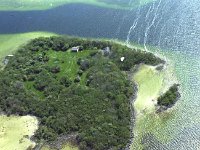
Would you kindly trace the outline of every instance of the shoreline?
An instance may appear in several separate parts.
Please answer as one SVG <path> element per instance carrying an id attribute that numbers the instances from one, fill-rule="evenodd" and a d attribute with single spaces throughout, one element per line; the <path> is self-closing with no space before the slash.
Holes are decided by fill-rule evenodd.
<path id="1" fill-rule="evenodd" d="M 135 100 L 136 100 L 137 96 L 138 89 L 137 85 L 134 81 L 130 80 L 132 79 L 132 77 L 138 68 L 136 65 L 135 70 L 131 71 L 127 73 L 128 75 L 128 77 L 130 81 L 131 83 L 132 81 L 134 93 L 133 94 L 129 99 L 130 107 L 130 120 L 131 118 L 130 123 L 130 132 L 131 130 L 130 135 L 130 140 L 128 144 L 127 142 L 127 147 L 126 145 L 125 150 L 130 150 L 131 145 L 133 142 L 134 138 L 134 134 L 133 129 L 134 131 L 135 121 L 136 117 L 134 107 L 133 105 Z"/>
<path id="2" fill-rule="evenodd" d="M 153 98 L 152 108 L 151 110 L 147 110 L 150 108 L 148 106 L 146 111 L 145 109 L 145 112 L 139 113 L 137 115 L 137 109 L 135 105 L 135 103 L 138 99 L 138 95 L 134 101 L 133 105 L 135 113 L 134 116 L 135 114 L 134 126 L 132 131 L 134 135 L 134 139 L 131 141 L 133 141 L 129 147 L 129 149 L 127 150 L 131 150 L 137 147 L 137 148 L 141 148 L 143 147 L 142 144 L 139 144 L 138 146 L 137 142 L 141 141 L 142 137 L 142 133 L 140 132 L 145 132 L 142 130 L 148 130 L 143 127 L 143 129 L 140 124 L 143 123 L 143 122 L 147 115 L 148 116 L 154 114 L 160 115 L 161 114 L 157 113 L 156 112 L 157 99 L 161 95 L 161 91 L 164 93 L 166 91 L 170 88 L 171 83 L 170 81 L 170 84 L 167 84 L 166 80 L 173 76 L 172 71 L 171 65 L 169 65 L 167 61 L 166 61 L 162 69 L 155 69 L 160 65 L 154 66 L 149 66 L 147 67 L 157 72 L 164 73 L 164 75 L 162 78 L 162 82 L 161 86 L 159 90 L 155 96 L 156 98 Z M 133 82 L 135 82 L 138 89 L 139 91 L 141 87 L 142 86 L 138 84 L 134 78 Z M 136 72 L 133 73 L 137 74 L 141 65 L 139 66 L 137 66 Z M 181 97 L 179 97 L 175 103 L 175 104 L 170 107 L 170 108 L 174 108 L 173 107 L 179 99 Z M 174 77 L 173 79 L 173 83 L 176 83 L 177 81 Z M 147 101 L 152 101 L 152 99 L 147 97 Z M 157 80 L 153 81 L 156 82 L 156 81 Z M 141 103 L 144 104 L 144 102 Z M 142 108 L 138 109 L 141 110 L 141 109 Z M 144 84 L 146 83 L 141 83 Z M 138 90 L 137 93 L 138 94 Z M 155 117 L 154 119 L 156 119 Z M 180 95 L 180 92 L 179 93 Z"/>
<path id="3" fill-rule="evenodd" d="M 134 106 L 134 103 L 137 99 L 138 95 L 138 91 L 139 87 L 138 89 L 139 86 L 135 80 L 133 80 L 133 78 L 138 71 L 139 71 L 140 67 L 144 65 L 145 64 L 138 64 L 140 65 L 136 65 L 133 69 L 132 67 L 131 71 L 127 72 L 129 80 L 130 80 L 131 83 L 132 81 L 134 91 L 133 95 L 130 97 L 129 101 L 130 101 L 131 117 L 131 123 L 130 127 L 131 131 L 130 136 L 131 134 L 130 142 L 128 143 L 126 148 L 124 149 L 127 150 L 131 150 L 131 146 L 134 141 L 134 131 L 135 123 L 137 118 L 137 114 Z M 160 64 L 156 66 L 149 66 L 150 68 L 154 67 L 152 68 L 157 68 L 157 66 L 163 65 L 165 64 L 160 63 L 162 64 Z"/>

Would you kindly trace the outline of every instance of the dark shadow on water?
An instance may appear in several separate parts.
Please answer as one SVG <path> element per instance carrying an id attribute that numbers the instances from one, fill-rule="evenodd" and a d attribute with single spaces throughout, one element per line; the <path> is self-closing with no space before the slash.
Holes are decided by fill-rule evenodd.
<path id="1" fill-rule="evenodd" d="M 120 32 L 119 35 L 115 35 L 119 29 L 119 25 L 121 25 L 121 20 L 126 12 L 127 11 L 102 8 L 97 7 L 88 5 L 78 4 L 69 4 L 71 5 L 66 5 L 52 9 L 48 10 L 40 11 L 26 11 L 22 12 L 14 11 L 0 12 L 0 34 L 20 33 L 25 32 L 39 31 L 43 31 L 54 32 L 60 34 L 65 34 L 78 36 L 89 37 L 94 37 L 117 38 L 125 38 L 128 31 L 130 24 L 131 26 L 131 21 L 127 22 L 125 26 L 123 26 L 123 32 Z"/>
<path id="2" fill-rule="evenodd" d="M 22 12 L 16 11 L 0 11 L 0 34 L 8 34 L 29 32 L 36 31 L 42 31 L 53 32 L 59 34 L 65 34 L 75 36 L 97 38 L 109 38 L 122 40 L 126 40 L 130 29 L 131 29 L 130 40 L 136 43 L 144 45 L 144 43 L 147 45 L 158 46 L 163 49 L 179 50 L 183 50 L 188 51 L 188 46 L 182 42 L 187 40 L 192 44 L 193 42 L 190 36 L 181 36 L 181 34 L 185 34 L 184 30 L 181 32 L 177 32 L 180 28 L 181 22 L 180 18 L 185 18 L 182 15 L 182 11 L 178 10 L 180 4 L 179 0 L 164 0 L 159 5 L 158 1 L 132 10 L 121 10 L 105 8 L 83 4 L 76 4 L 64 5 L 53 9 L 41 11 L 26 11 Z M 191 28 L 192 30 L 193 24 L 186 20 L 187 29 Z M 197 38 L 192 38 L 197 41 Z M 137 23 L 135 22 L 137 19 Z"/>
<path id="3" fill-rule="evenodd" d="M 171 17 L 171 11 L 176 9 L 176 2 L 170 2 L 167 8 L 164 2 L 159 8 L 160 8 L 157 12 L 158 17 L 154 20 L 156 9 L 151 9 L 156 8 L 157 3 L 152 7 L 152 3 L 133 10 L 121 10 L 105 8 L 82 4 L 76 4 L 64 5 L 53 9 L 41 11 L 26 11 L 22 12 L 16 11 L 0 11 L 0 34 L 5 34 L 20 33 L 36 31 L 44 31 L 83 37 L 102 38 L 111 38 L 123 40 L 126 40 L 129 31 L 134 24 L 135 20 L 138 20 L 136 27 L 132 31 L 130 35 L 131 41 L 135 41 L 139 44 L 143 44 L 145 40 L 145 33 L 149 34 L 146 38 L 146 44 L 150 44 L 156 46 L 160 43 L 160 38 L 165 39 L 165 36 L 173 36 L 174 30 L 174 25 L 170 25 L 166 33 L 163 34 L 161 38 L 160 34 L 162 29 L 167 20 Z M 170 46 L 168 40 L 166 44 L 165 40 L 160 44 L 163 46 Z M 153 20 L 155 24 L 149 27 Z M 164 8 L 167 11 L 163 11 Z M 138 11 L 140 12 L 138 16 Z"/>

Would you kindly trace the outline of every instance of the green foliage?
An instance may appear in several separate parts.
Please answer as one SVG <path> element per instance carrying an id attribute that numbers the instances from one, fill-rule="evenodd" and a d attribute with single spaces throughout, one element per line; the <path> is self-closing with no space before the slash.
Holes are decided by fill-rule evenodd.
<path id="1" fill-rule="evenodd" d="M 128 71 L 134 66 L 134 65 L 143 63 L 144 64 L 149 65 L 153 65 L 153 66 L 161 63 L 165 63 L 164 61 L 159 58 L 155 56 L 151 53 L 139 50 L 130 49 L 130 48 L 117 44 L 113 44 L 112 47 L 113 51 L 114 50 L 110 57 L 110 58 L 114 60 L 115 63 L 119 66 L 121 70 Z M 122 57 L 125 57 L 124 61 L 122 63 L 120 59 Z"/>
<path id="2" fill-rule="evenodd" d="M 69 87 L 72 83 L 72 82 L 67 76 L 63 76 L 62 78 L 61 76 L 60 83 L 60 84 L 66 86 L 64 87 Z"/>
<path id="3" fill-rule="evenodd" d="M 129 140 L 130 136 L 130 108 L 129 99 L 134 91 L 126 73 L 122 72 L 131 69 L 135 65 L 141 63 L 156 65 L 162 62 L 160 59 L 149 53 L 145 53 L 140 51 L 135 51 L 121 45 L 105 41 L 92 41 L 74 38 L 58 37 L 52 37 L 50 38 L 39 38 L 34 40 L 16 52 L 15 56 L 11 58 L 8 64 L 0 75 L 0 107 L 6 114 L 17 114 L 22 115 L 29 114 L 37 116 L 40 120 L 40 127 L 34 136 L 39 140 L 43 139 L 47 141 L 55 140 L 60 134 L 68 134 L 78 132 L 77 141 L 81 149 L 94 149 L 98 150 L 113 149 L 121 149 L 125 147 Z M 71 53 L 68 49 L 74 46 L 82 46 L 83 52 Z M 100 51 L 109 45 L 112 52 L 106 58 Z M 124 63 L 119 61 L 123 55 L 127 58 Z"/>
<path id="4" fill-rule="evenodd" d="M 176 84 L 175 84 L 169 88 L 169 90 L 158 98 L 158 103 L 157 101 L 158 105 L 169 107 L 172 106 L 176 102 L 179 95 L 178 89 L 178 85 Z"/>
<path id="5" fill-rule="evenodd" d="M 58 66 L 54 66 L 50 68 L 50 71 L 53 73 L 59 73 L 60 71 L 60 67 Z"/>

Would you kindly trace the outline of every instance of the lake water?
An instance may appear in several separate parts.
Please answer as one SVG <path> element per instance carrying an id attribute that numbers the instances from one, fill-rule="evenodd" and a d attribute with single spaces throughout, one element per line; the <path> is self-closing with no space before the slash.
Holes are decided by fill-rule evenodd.
<path id="1" fill-rule="evenodd" d="M 175 73 L 181 85 L 182 97 L 174 108 L 174 111 L 164 121 L 162 120 L 152 122 L 152 117 L 147 118 L 143 132 L 143 137 L 142 142 L 146 149 L 193 150 L 200 149 L 200 75 L 200 4 L 198 0 L 157 0 L 156 2 L 131 10 L 118 10 L 102 8 L 86 5 L 76 4 L 64 6 L 49 10 L 41 11 L 11 12 L 0 12 L 0 34 L 5 34 L 26 32 L 35 31 L 46 31 L 58 33 L 85 37 L 106 38 L 120 39 L 128 43 L 132 42 L 140 44 L 147 49 L 149 45 L 159 48 L 158 52 L 167 56 L 175 66 Z M 164 126 L 161 126 L 161 122 L 164 122 Z M 147 129 L 150 125 L 152 130 Z"/>

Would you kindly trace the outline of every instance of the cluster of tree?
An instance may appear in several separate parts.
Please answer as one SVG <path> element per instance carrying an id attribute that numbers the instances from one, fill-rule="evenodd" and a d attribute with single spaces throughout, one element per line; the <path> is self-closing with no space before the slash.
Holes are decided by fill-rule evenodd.
<path id="1" fill-rule="evenodd" d="M 173 105 L 177 100 L 178 96 L 179 97 L 178 87 L 179 85 L 177 84 L 175 84 L 169 88 L 170 89 L 158 98 L 157 103 L 158 105 L 163 106 L 169 107 Z"/>
<path id="2" fill-rule="evenodd" d="M 132 49 L 122 45 L 117 44 L 113 44 L 112 47 L 113 50 L 110 56 L 111 59 L 118 65 L 120 69 L 124 71 L 128 71 L 135 65 L 143 63 L 143 64 L 150 65 L 154 66 L 162 63 L 166 63 L 163 60 L 157 57 L 151 53 L 139 50 Z M 124 57 L 125 58 L 123 62 L 119 59 L 122 57 Z"/>
<path id="3" fill-rule="evenodd" d="M 140 51 L 135 51 L 121 45 L 105 41 L 93 41 L 75 38 L 59 37 L 52 37 L 50 38 L 39 38 L 34 40 L 16 52 L 15 56 L 11 58 L 8 64 L 0 74 L 0 109 L 9 115 L 12 114 L 24 115 L 29 114 L 37 116 L 40 121 L 40 125 L 35 135 L 36 140 L 43 139 L 47 141 L 55 140 L 60 134 L 68 134 L 78 132 L 77 143 L 81 149 L 94 149 L 98 150 L 113 149 L 124 149 L 129 140 L 130 136 L 130 110 L 129 97 L 134 93 L 131 83 L 128 79 L 127 74 L 122 71 L 128 70 L 136 64 L 143 63 L 155 65 L 162 62 L 160 59 L 149 53 L 145 53 Z M 85 49 L 92 49 L 90 55 L 86 57 L 81 57 L 76 61 L 80 68 L 77 74 L 80 78 L 73 81 L 66 74 L 59 78 L 57 74 L 62 71 L 59 63 L 53 66 L 48 63 L 49 59 L 47 50 L 54 50 L 56 54 L 59 51 L 67 51 L 69 48 L 78 45 L 82 46 Z M 106 57 L 101 54 L 93 50 L 102 49 L 108 46 L 112 49 L 112 53 Z M 120 60 L 121 55 L 127 57 L 123 64 Z M 82 79 L 83 73 L 85 78 L 83 84 L 79 84 Z"/>
<path id="4" fill-rule="evenodd" d="M 106 47 L 107 46 L 112 46 L 112 43 L 108 41 L 89 40 L 87 40 L 79 38 L 71 38 L 64 36 L 60 37 L 54 36 L 56 37 L 44 38 L 43 37 L 32 40 L 29 44 L 26 45 L 26 47 L 32 51 L 37 51 L 35 52 L 42 50 L 47 50 L 52 49 L 56 51 L 66 51 L 70 48 L 72 47 L 79 46 L 82 48 L 80 49 L 92 49 L 90 48 L 102 49 Z"/>

